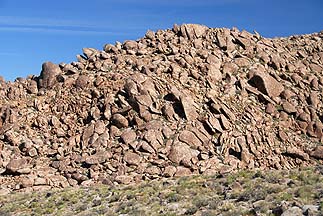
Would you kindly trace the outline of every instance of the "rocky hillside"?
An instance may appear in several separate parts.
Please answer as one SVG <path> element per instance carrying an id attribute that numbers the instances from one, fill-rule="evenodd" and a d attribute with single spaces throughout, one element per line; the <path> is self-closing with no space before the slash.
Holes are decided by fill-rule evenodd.
<path id="1" fill-rule="evenodd" d="M 78 62 L 57 65 L 50 62 L 44 63 L 40 75 L 19 78 L 14 82 L 0 81 L 0 194 L 16 191 L 29 191 L 80 185 L 134 183 L 155 178 L 203 174 L 226 173 L 240 169 L 285 169 L 322 164 L 323 156 L 322 136 L 323 122 L 322 94 L 323 82 L 323 32 L 313 34 L 271 39 L 235 29 L 213 28 L 192 24 L 185 24 L 168 30 L 148 31 L 144 37 L 135 41 L 105 45 L 102 51 L 91 48 L 83 48 L 83 55 L 77 55 Z"/>

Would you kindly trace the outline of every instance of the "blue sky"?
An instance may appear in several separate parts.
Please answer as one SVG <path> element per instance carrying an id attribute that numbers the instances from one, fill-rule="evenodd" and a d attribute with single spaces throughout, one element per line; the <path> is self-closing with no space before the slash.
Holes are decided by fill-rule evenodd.
<path id="1" fill-rule="evenodd" d="M 317 0 L 219 0 L 105 0 L 92 0 L 88 1 L 76 0 L 58 0 L 54 1 L 36 0 L 0 0 L 0 75 L 7 80 L 13 80 L 17 77 L 25 77 L 29 74 L 39 75 L 42 63 L 46 61 L 57 63 L 64 62 L 68 63 L 76 60 L 76 54 L 82 54 L 82 47 L 92 47 L 100 49 L 107 43 L 121 42 L 128 39 L 137 39 L 143 36 L 148 29 L 152 30 L 172 28 L 174 23 L 197 23 L 204 24 L 210 27 L 236 27 L 241 30 L 245 29 L 249 31 L 255 30 L 265 37 L 273 37 L 316 32 L 323 30 L 323 0 Z"/>

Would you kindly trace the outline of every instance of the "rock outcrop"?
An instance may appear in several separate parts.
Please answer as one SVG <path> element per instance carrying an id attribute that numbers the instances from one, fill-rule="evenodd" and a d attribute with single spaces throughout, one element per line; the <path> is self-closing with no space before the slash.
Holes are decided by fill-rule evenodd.
<path id="1" fill-rule="evenodd" d="M 61 73 L 61 70 L 58 65 L 55 64 L 51 62 L 44 62 L 42 66 L 42 70 L 39 77 L 39 87 L 42 88 L 50 88 L 55 84 L 57 80 L 57 76 Z"/>
<path id="2" fill-rule="evenodd" d="M 261 37 L 258 33 L 253 34 L 235 29 L 209 28 L 201 25 L 185 24 L 168 30 L 148 31 L 144 37 L 135 41 L 105 45 L 102 51 L 91 48 L 83 48 L 83 55 L 77 55 L 78 61 L 67 64 L 44 63 L 40 76 L 30 76 L 26 78 L 19 78 L 14 82 L 0 81 L 0 180 L 2 189 L 25 191 L 78 185 L 132 183 L 146 179 L 218 172 L 224 173 L 239 169 L 286 169 L 323 163 L 322 145 L 323 113 L 322 107 L 323 69 L 323 33 L 269 39 Z"/>

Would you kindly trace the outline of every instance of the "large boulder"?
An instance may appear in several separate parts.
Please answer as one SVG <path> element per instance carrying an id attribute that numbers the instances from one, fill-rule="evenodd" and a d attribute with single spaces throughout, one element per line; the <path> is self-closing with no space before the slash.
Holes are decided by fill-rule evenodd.
<path id="1" fill-rule="evenodd" d="M 189 160 L 193 157 L 198 155 L 198 151 L 195 150 L 190 148 L 190 146 L 182 142 L 174 142 L 174 143 L 168 156 L 169 160 L 176 164 L 180 164 L 180 162 L 184 159 Z"/>
<path id="2" fill-rule="evenodd" d="M 9 162 L 6 167 L 6 169 L 8 173 L 21 174 L 25 174 L 30 172 L 29 162 L 30 161 L 25 158 L 12 158 Z"/>
<path id="3" fill-rule="evenodd" d="M 61 74 L 62 72 L 58 65 L 55 64 L 51 62 L 44 62 L 42 66 L 42 70 L 39 77 L 39 81 L 38 84 L 40 88 L 51 88 L 57 81 L 56 79 L 57 75 Z"/>
<path id="4" fill-rule="evenodd" d="M 179 31 L 183 37 L 187 38 L 191 40 L 197 38 L 202 37 L 205 33 L 208 28 L 207 26 L 196 24 L 182 24 L 184 25 L 174 27 L 174 29 L 173 29 L 175 32 L 179 30 Z"/>
<path id="5" fill-rule="evenodd" d="M 284 89 L 283 85 L 280 83 L 273 77 L 269 74 L 264 72 L 255 72 L 253 76 L 250 78 L 249 83 L 255 87 L 261 92 L 264 94 L 268 95 L 268 96 L 273 98 L 279 96 Z"/>

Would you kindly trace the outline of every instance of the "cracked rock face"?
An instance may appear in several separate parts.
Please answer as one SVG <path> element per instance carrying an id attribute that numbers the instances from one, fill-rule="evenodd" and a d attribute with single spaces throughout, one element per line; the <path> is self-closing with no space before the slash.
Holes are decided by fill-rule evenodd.
<path id="1" fill-rule="evenodd" d="M 237 29 L 211 28 L 195 24 L 186 24 L 166 30 L 148 31 L 144 37 L 135 41 L 105 45 L 103 50 L 84 48 L 83 55 L 77 55 L 78 61 L 59 65 L 48 62 L 44 63 L 40 75 L 20 78 L 13 82 L 0 81 L 0 186 L 6 190 L 30 191 L 42 188 L 75 186 L 79 185 L 133 183 L 146 179 L 218 172 L 224 173 L 237 169 L 286 169 L 322 163 L 323 112 L 321 103 L 323 83 L 323 33 L 271 39 Z"/>

